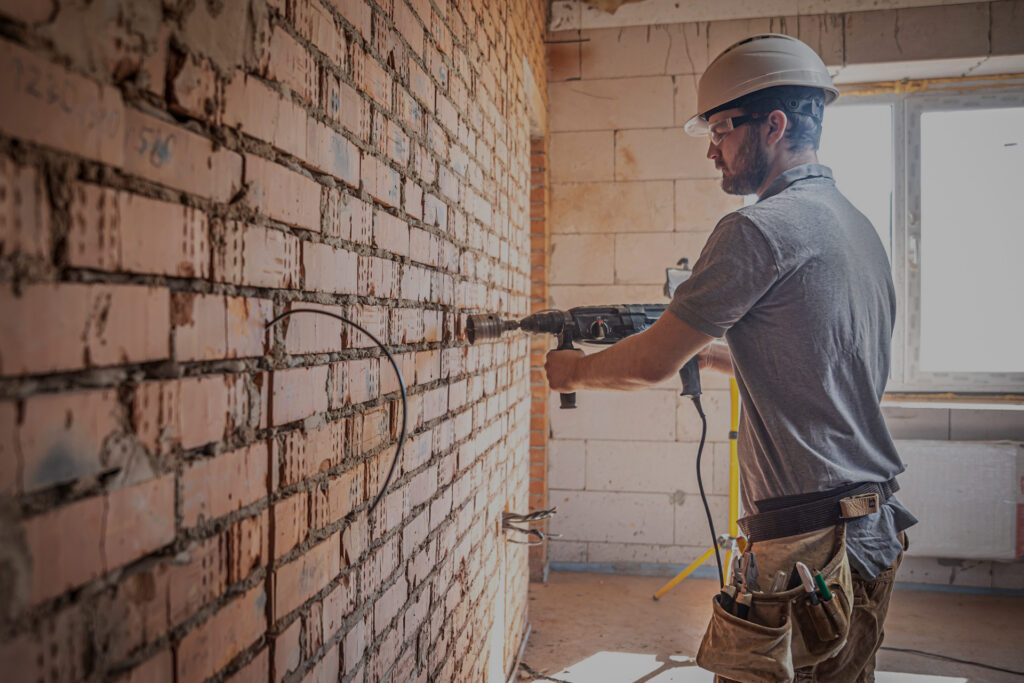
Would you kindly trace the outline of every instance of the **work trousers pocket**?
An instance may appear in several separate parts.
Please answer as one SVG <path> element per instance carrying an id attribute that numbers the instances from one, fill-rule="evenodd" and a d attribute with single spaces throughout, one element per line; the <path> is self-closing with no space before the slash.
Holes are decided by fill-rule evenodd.
<path id="1" fill-rule="evenodd" d="M 779 625 L 765 625 L 735 616 L 723 609 L 717 595 L 713 601 L 713 614 L 697 654 L 698 666 L 727 678 L 745 683 L 755 683 L 766 682 L 779 683 L 791 681 L 795 675 L 791 654 L 792 629 L 787 609 L 772 615 L 779 620 Z"/>

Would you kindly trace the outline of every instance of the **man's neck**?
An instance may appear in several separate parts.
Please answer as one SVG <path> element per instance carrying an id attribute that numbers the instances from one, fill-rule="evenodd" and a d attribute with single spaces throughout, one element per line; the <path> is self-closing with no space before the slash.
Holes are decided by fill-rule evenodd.
<path id="1" fill-rule="evenodd" d="M 759 199 L 764 193 L 781 174 L 795 167 L 812 163 L 818 163 L 816 150 L 803 150 L 796 152 L 787 152 L 779 154 L 775 159 L 771 165 L 763 183 L 756 193 Z"/>

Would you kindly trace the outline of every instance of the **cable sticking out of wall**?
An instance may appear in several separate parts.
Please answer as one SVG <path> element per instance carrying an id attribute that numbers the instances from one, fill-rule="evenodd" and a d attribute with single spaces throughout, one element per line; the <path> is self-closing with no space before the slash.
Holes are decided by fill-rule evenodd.
<path id="1" fill-rule="evenodd" d="M 369 337 L 386 355 L 396 373 L 400 387 L 402 403 L 402 422 L 396 452 L 383 485 L 368 510 L 368 515 L 372 513 L 379 504 L 389 487 L 400 459 L 407 432 L 407 392 L 404 379 L 397 363 L 388 348 L 372 333 L 357 323 L 342 316 L 324 311 L 313 309 L 296 308 L 279 315 L 266 324 L 265 329 L 268 329 L 285 318 L 297 313 L 311 313 L 331 317 L 350 325 Z"/>

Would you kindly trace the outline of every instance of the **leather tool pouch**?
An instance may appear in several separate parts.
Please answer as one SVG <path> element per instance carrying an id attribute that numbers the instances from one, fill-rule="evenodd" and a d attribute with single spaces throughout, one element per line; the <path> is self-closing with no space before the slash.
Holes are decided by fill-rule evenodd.
<path id="1" fill-rule="evenodd" d="M 742 619 L 724 610 L 717 595 L 713 602 L 713 614 L 697 655 L 697 662 L 703 668 L 735 681 L 792 681 L 795 669 L 815 664 L 836 654 L 845 644 L 849 629 L 853 600 L 851 573 L 846 553 L 845 524 L 841 523 L 831 527 L 798 535 L 757 542 L 749 550 L 755 553 L 761 576 L 772 576 L 779 570 L 791 572 L 796 561 L 802 561 L 810 567 L 819 568 L 833 598 L 814 605 L 802 586 L 775 593 L 753 592 L 747 619 Z"/>

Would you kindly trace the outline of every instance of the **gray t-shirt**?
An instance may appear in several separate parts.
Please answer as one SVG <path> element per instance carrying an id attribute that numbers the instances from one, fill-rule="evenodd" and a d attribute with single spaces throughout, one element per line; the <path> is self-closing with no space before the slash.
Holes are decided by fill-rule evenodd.
<path id="1" fill-rule="evenodd" d="M 668 310 L 700 332 L 727 340 L 743 405 L 738 442 L 744 510 L 756 513 L 758 500 L 827 490 L 853 483 L 888 481 L 905 470 L 884 421 L 880 405 L 889 370 L 891 337 L 895 318 L 895 294 L 885 250 L 870 222 L 836 189 L 830 169 L 820 164 L 807 164 L 787 170 L 773 182 L 757 203 L 724 216 L 716 226 L 693 269 L 693 275 L 677 288 Z M 901 549 L 897 534 L 917 521 L 893 498 L 879 513 L 854 520 L 847 524 L 849 558 L 855 571 L 871 579 L 892 563 Z"/>

